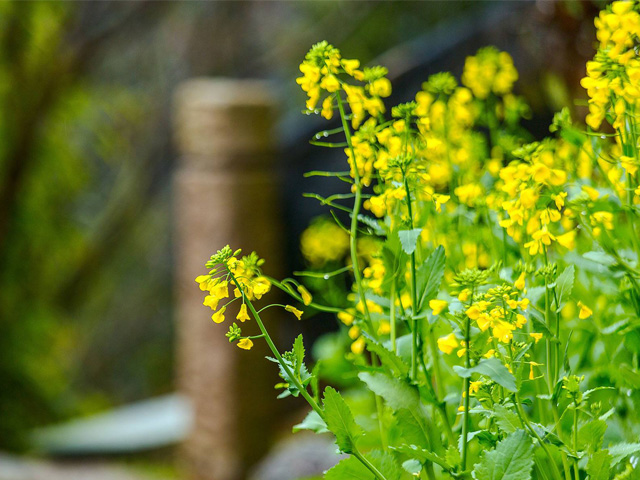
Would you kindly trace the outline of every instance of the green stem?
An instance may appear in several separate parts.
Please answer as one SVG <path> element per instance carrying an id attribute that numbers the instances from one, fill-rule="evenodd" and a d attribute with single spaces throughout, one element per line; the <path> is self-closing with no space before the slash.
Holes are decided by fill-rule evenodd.
<path id="1" fill-rule="evenodd" d="M 368 469 L 380 480 L 386 480 L 386 477 L 365 457 L 355 448 L 352 454 Z"/>
<path id="2" fill-rule="evenodd" d="M 555 480 L 562 480 L 562 478 L 555 462 L 551 453 L 548 448 L 544 442 L 540 437 L 527 418 L 525 413 L 522 409 L 519 397 L 517 393 L 515 395 L 515 403 L 516 411 L 521 422 L 529 431 L 538 442 L 543 449 L 549 460 L 549 464 L 550 464 L 552 468 L 552 472 Z"/>
<path id="3" fill-rule="evenodd" d="M 322 418 L 324 418 L 323 411 L 317 403 L 308 393 L 305 387 L 300 383 L 282 357 L 267 331 L 263 323 L 259 314 L 256 310 L 251 302 L 247 298 L 243 289 L 232 273 L 229 273 L 231 279 L 241 293 L 244 301 L 249 308 L 257 324 L 269 347 L 283 369 L 299 391 L 303 397 L 317 414 Z"/>
<path id="4" fill-rule="evenodd" d="M 575 407 L 574 411 L 573 434 L 573 448 L 574 452 L 573 463 L 574 470 L 575 480 L 580 480 L 579 468 L 578 463 L 578 419 L 579 413 L 578 406 L 577 402 L 574 402 Z"/>
<path id="5" fill-rule="evenodd" d="M 394 276 L 392 280 L 390 291 L 390 338 L 392 350 L 394 354 L 397 354 L 396 341 L 396 308 L 395 304 L 396 296 L 396 281 Z"/>
<path id="6" fill-rule="evenodd" d="M 466 377 L 464 380 L 464 392 L 465 390 L 463 419 L 462 432 L 462 469 L 466 470 L 467 463 L 468 445 L 469 418 L 470 392 L 470 377 Z M 465 366 L 467 369 L 471 368 L 470 353 L 470 318 L 465 314 L 465 345 L 466 349 L 465 360 Z"/>

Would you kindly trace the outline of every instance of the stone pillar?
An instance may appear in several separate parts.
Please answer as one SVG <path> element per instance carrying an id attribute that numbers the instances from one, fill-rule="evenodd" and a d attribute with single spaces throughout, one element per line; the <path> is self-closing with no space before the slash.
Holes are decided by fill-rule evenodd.
<path id="1" fill-rule="evenodd" d="M 177 291 L 178 388 L 191 399 L 194 410 L 194 428 L 183 448 L 183 457 L 188 477 L 195 480 L 237 480 L 245 477 L 247 468 L 264 454 L 277 416 L 273 386 L 277 381 L 277 369 L 263 357 L 267 352 L 263 342 L 257 342 L 253 350 L 246 352 L 229 343 L 225 335 L 237 312 L 237 303 L 227 309 L 226 321 L 218 325 L 210 320 L 211 311 L 202 305 L 204 296 L 193 279 L 205 271 L 204 264 L 212 253 L 228 244 L 234 249 L 241 248 L 247 254 L 255 250 L 265 261 L 264 272 L 278 278 L 282 258 L 275 165 L 274 140 L 271 130 L 275 116 L 275 98 L 265 82 L 249 80 L 196 79 L 181 84 L 175 96 L 174 119 L 175 139 L 180 158 L 174 180 L 175 275 Z M 257 328 L 253 322 L 242 323 L 243 333 L 257 334 Z"/>

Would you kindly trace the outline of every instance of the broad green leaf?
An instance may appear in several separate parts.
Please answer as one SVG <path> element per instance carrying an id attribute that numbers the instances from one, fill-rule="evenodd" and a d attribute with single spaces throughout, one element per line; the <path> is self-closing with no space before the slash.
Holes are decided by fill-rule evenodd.
<path id="1" fill-rule="evenodd" d="M 497 358 L 493 357 L 488 359 L 482 358 L 476 366 L 468 369 L 460 366 L 454 366 L 453 369 L 461 378 L 468 378 L 474 373 L 478 373 L 488 377 L 511 392 L 516 392 L 517 390 L 514 376 L 509 371 Z"/>
<path id="2" fill-rule="evenodd" d="M 524 431 L 518 430 L 507 437 L 497 445 L 496 449 L 486 452 L 480 462 L 474 465 L 473 477 L 477 480 L 529 480 L 531 477 L 531 471 L 533 464 L 533 448 L 531 439 Z"/>
<path id="3" fill-rule="evenodd" d="M 417 289 L 418 307 L 417 311 L 420 311 L 432 299 L 437 295 L 444 274 L 445 260 L 445 249 L 440 245 L 434 251 L 423 264 L 418 267 L 417 272 Z"/>
<path id="4" fill-rule="evenodd" d="M 362 372 L 357 375 L 368 387 L 372 391 L 377 395 L 383 398 L 389 407 L 394 410 L 407 409 L 411 410 L 421 408 L 419 392 L 415 387 L 404 381 L 381 372 Z"/>
<path id="5" fill-rule="evenodd" d="M 595 251 L 583 253 L 583 257 L 594 262 L 607 266 L 611 266 L 616 264 L 615 258 L 610 255 L 603 252 Z"/>
<path id="6" fill-rule="evenodd" d="M 557 300 L 556 311 L 559 312 L 563 308 L 572 292 L 575 274 L 575 269 L 573 265 L 568 265 L 558 277 L 555 283 L 556 287 Z"/>
<path id="7" fill-rule="evenodd" d="M 589 480 L 609 480 L 609 476 L 611 469 L 612 456 L 605 450 L 594 452 L 589 459 L 587 466 L 587 472 L 589 476 Z"/>
<path id="8" fill-rule="evenodd" d="M 627 457 L 633 454 L 640 453 L 640 443 L 622 443 L 608 447 L 608 451 L 612 458 L 611 465 L 614 466 L 620 462 Z"/>
<path id="9" fill-rule="evenodd" d="M 405 409 L 400 409 L 394 413 L 395 421 L 392 428 L 396 434 L 407 444 L 425 448 L 430 445 L 429 428 L 421 411 Z"/>
<path id="10" fill-rule="evenodd" d="M 415 229 L 407 230 L 402 230 L 398 231 L 398 236 L 402 246 L 404 252 L 410 255 L 415 252 L 417 246 L 417 242 L 422 230 L 420 227 Z"/>
<path id="11" fill-rule="evenodd" d="M 587 450 L 590 452 L 595 452 L 601 448 L 605 432 L 606 432 L 607 426 L 606 422 L 602 420 L 592 420 L 580 427 L 578 436 L 579 444 L 579 450 Z"/>
<path id="12" fill-rule="evenodd" d="M 310 430 L 316 433 L 324 433 L 329 432 L 326 424 L 316 411 L 311 410 L 302 422 L 294 426 L 292 430 L 294 434 L 295 433 L 302 430 Z"/>
<path id="13" fill-rule="evenodd" d="M 510 434 L 521 428 L 521 423 L 516 413 L 512 411 L 501 405 L 495 405 L 494 408 L 496 422 L 502 431 Z"/>
<path id="14" fill-rule="evenodd" d="M 355 442 L 361 431 L 359 426 L 356 424 L 351 411 L 338 391 L 328 386 L 324 391 L 324 397 L 323 401 L 325 422 L 329 430 L 335 435 L 337 444 L 341 451 L 345 453 L 353 453 L 355 446 Z"/>

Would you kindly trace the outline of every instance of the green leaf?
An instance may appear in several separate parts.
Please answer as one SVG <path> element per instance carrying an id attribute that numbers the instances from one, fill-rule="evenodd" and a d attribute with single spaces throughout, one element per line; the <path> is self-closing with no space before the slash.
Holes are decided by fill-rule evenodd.
<path id="1" fill-rule="evenodd" d="M 349 457 L 341 461 L 324 474 L 324 478 L 327 480 L 370 480 L 375 479 L 374 475 L 361 463 L 354 457 Z"/>
<path id="2" fill-rule="evenodd" d="M 368 453 L 366 457 L 378 470 L 387 480 L 401 480 L 404 474 L 404 472 L 391 453 L 375 450 Z"/>
<path id="3" fill-rule="evenodd" d="M 440 244 L 422 265 L 418 267 L 416 275 L 417 284 L 418 312 L 432 299 L 437 295 L 444 274 L 445 262 L 445 250 Z"/>
<path id="4" fill-rule="evenodd" d="M 394 417 L 395 421 L 392 426 L 395 433 L 406 443 L 410 445 L 424 447 L 430 445 L 428 426 L 422 413 L 414 410 L 400 409 L 394 413 Z"/>
<path id="5" fill-rule="evenodd" d="M 614 466 L 630 455 L 635 454 L 640 452 L 640 443 L 622 443 L 608 447 L 608 451 L 612 458 L 611 465 Z"/>
<path id="6" fill-rule="evenodd" d="M 609 476 L 611 469 L 612 456 L 606 450 L 602 450 L 594 453 L 589 459 L 587 466 L 587 472 L 589 476 L 589 480 L 609 480 Z"/>
<path id="7" fill-rule="evenodd" d="M 303 338 L 301 334 L 295 339 L 293 346 L 293 351 L 294 356 L 295 360 L 294 368 L 295 366 L 294 372 L 298 373 L 304 364 L 304 360 L 305 350 L 303 342 Z"/>
<path id="8" fill-rule="evenodd" d="M 409 459 L 402 463 L 403 469 L 412 475 L 418 477 L 421 472 L 423 467 L 421 462 L 415 459 Z"/>
<path id="9" fill-rule="evenodd" d="M 324 391 L 324 396 L 323 401 L 325 422 L 329 430 L 335 435 L 337 444 L 341 451 L 345 453 L 353 453 L 356 440 L 361 432 L 360 427 L 356 424 L 351 411 L 339 392 L 331 387 L 327 387 Z"/>
<path id="10" fill-rule="evenodd" d="M 498 404 L 494 406 L 494 409 L 496 421 L 501 430 L 507 433 L 513 433 L 521 427 L 521 423 L 517 415 L 517 414 L 503 406 Z"/>
<path id="11" fill-rule="evenodd" d="M 597 251 L 593 251 L 589 252 L 585 252 L 582 256 L 587 259 L 605 266 L 611 266 L 616 264 L 615 258 L 603 252 Z"/>
<path id="12" fill-rule="evenodd" d="M 324 433 L 329 432 L 326 424 L 316 411 L 311 410 L 302 422 L 294 426 L 292 430 L 294 434 L 295 433 L 302 430 L 308 430 L 312 431 L 316 433 Z"/>
<path id="13" fill-rule="evenodd" d="M 422 231 L 421 227 L 409 230 L 402 230 L 398 231 L 398 236 L 402 246 L 404 252 L 410 255 L 415 252 L 417 245 L 417 241 Z"/>
<path id="14" fill-rule="evenodd" d="M 398 447 L 389 447 L 395 451 L 413 458 L 418 460 L 422 463 L 429 461 L 437 464 L 448 470 L 452 469 L 451 465 L 448 464 L 445 459 L 430 451 L 423 448 L 420 448 L 414 445 L 402 445 Z"/>
<path id="15" fill-rule="evenodd" d="M 518 430 L 507 437 L 497 445 L 496 449 L 486 453 L 479 463 L 474 465 L 473 477 L 477 480 L 529 480 L 531 477 L 531 471 L 533 464 L 533 448 L 531 439 L 524 431 Z"/>
<path id="16" fill-rule="evenodd" d="M 606 432 L 607 426 L 606 422 L 602 420 L 592 420 L 580 427 L 578 436 L 579 442 L 579 450 L 587 450 L 590 452 L 595 452 L 601 448 L 605 432 Z"/>
<path id="17" fill-rule="evenodd" d="M 515 378 L 509 371 L 497 358 L 493 357 L 488 359 L 482 358 L 476 366 L 468 369 L 460 366 L 454 366 L 453 369 L 461 378 L 469 378 L 474 372 L 488 377 L 511 392 L 517 392 Z"/>
<path id="18" fill-rule="evenodd" d="M 573 288 L 575 273 L 575 269 L 573 265 L 568 265 L 558 277 L 555 283 L 556 287 L 557 301 L 556 312 L 560 312 L 571 294 Z"/>
<path id="19" fill-rule="evenodd" d="M 357 375 L 368 387 L 372 391 L 377 395 L 383 398 L 385 402 L 392 410 L 409 409 L 417 409 L 421 407 L 419 392 L 415 387 L 404 381 L 381 372 L 362 372 Z"/>

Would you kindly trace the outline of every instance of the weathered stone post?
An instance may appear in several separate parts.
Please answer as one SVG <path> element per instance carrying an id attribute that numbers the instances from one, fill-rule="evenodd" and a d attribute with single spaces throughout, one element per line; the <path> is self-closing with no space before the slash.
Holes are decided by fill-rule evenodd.
<path id="1" fill-rule="evenodd" d="M 210 311 L 202 305 L 204 296 L 193 279 L 205 271 L 204 264 L 211 254 L 227 244 L 246 253 L 256 250 L 266 261 L 265 272 L 278 277 L 282 263 L 273 137 L 271 131 L 275 114 L 274 96 L 265 82 L 248 80 L 195 79 L 180 85 L 175 97 L 175 139 L 180 157 L 174 181 L 175 269 L 177 296 L 178 388 L 191 399 L 195 414 L 193 430 L 183 449 L 185 464 L 189 477 L 196 480 L 237 480 L 244 477 L 247 468 L 265 452 L 275 417 L 273 385 L 277 378 L 276 371 L 264 358 L 263 341 L 248 353 L 229 344 L 225 334 L 237 311 L 237 303 L 227 310 L 226 321 L 218 326 L 210 320 Z M 242 324 L 243 332 L 258 333 L 252 321 Z"/>

